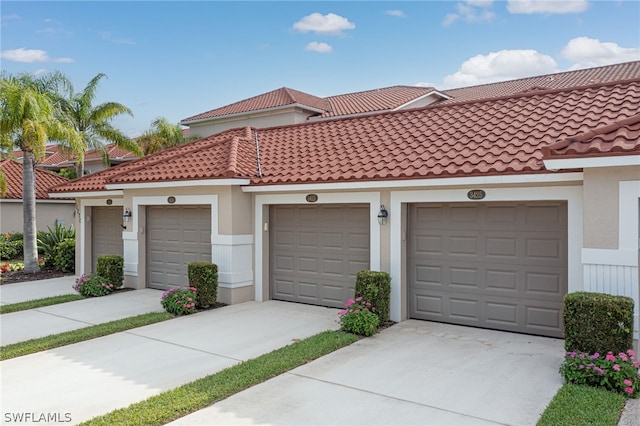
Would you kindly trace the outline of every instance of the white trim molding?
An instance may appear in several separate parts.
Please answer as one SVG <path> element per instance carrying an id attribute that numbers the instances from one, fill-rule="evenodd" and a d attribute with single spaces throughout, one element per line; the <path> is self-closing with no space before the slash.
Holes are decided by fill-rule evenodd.
<path id="1" fill-rule="evenodd" d="M 311 205 L 334 204 L 369 204 L 370 212 L 370 270 L 380 270 L 381 261 L 380 244 L 381 240 L 380 233 L 380 225 L 376 219 L 380 208 L 380 192 L 341 192 L 339 193 L 326 193 L 318 194 L 318 201 L 312 204 L 305 200 L 306 193 L 289 194 L 272 194 L 256 195 L 254 203 L 254 227 L 255 243 L 254 247 L 255 269 L 255 301 L 267 301 L 268 295 L 263 294 L 263 279 L 264 265 L 270 261 L 263 251 L 264 238 L 269 238 L 264 226 L 270 220 L 263 213 L 264 207 L 272 205 Z"/>
<path id="2" fill-rule="evenodd" d="M 267 185 L 246 186 L 242 188 L 243 192 L 257 193 L 316 191 L 361 190 L 427 188 L 447 186 L 462 186 L 466 187 L 484 185 L 512 185 L 523 184 L 530 185 L 538 183 L 556 183 L 560 185 L 571 183 L 581 183 L 583 179 L 583 172 L 551 172 L 547 173 L 508 175 L 487 176 L 420 179 L 388 180 L 380 181 L 359 181 L 335 183 L 323 183 Z"/>
<path id="3" fill-rule="evenodd" d="M 138 189 L 163 188 L 196 187 L 194 186 L 238 186 L 251 184 L 249 179 L 230 178 L 232 179 L 205 179 L 199 180 L 177 181 L 155 182 L 125 183 L 114 183 L 105 185 L 107 189 L 111 190 Z"/>
<path id="4" fill-rule="evenodd" d="M 568 214 L 568 292 L 581 290 L 583 273 L 580 255 L 580 250 L 583 244 L 583 201 L 582 186 L 543 186 L 539 187 L 501 188 L 486 189 L 486 197 L 481 201 L 469 200 L 467 196 L 468 189 L 451 189 L 447 190 L 431 189 L 404 191 L 391 191 L 390 211 L 401 212 L 403 204 L 414 203 L 428 203 L 465 202 L 474 203 L 497 202 L 554 201 L 567 201 Z M 390 270 L 392 281 L 390 315 L 392 321 L 401 321 L 403 301 L 408 296 L 402 292 L 402 284 L 406 276 L 402 256 L 405 237 L 403 231 L 403 217 L 399 214 L 394 214 L 390 216 L 391 247 Z"/>
<path id="5" fill-rule="evenodd" d="M 549 159 L 543 160 L 546 169 L 551 170 L 571 169 L 582 168 L 601 167 L 624 166 L 636 166 L 640 165 L 640 155 L 621 155 L 619 156 L 591 157 L 579 158 L 569 158 Z"/>
<path id="6" fill-rule="evenodd" d="M 78 192 L 74 192 L 48 193 L 49 197 L 54 198 L 78 198 L 101 197 L 111 198 L 116 197 L 122 197 L 124 191 L 113 190 L 111 191 L 96 191 Z"/>

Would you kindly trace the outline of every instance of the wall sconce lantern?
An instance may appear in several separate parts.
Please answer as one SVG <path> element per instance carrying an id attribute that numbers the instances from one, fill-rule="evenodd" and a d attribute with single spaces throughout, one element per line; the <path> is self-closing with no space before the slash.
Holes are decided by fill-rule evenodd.
<path id="1" fill-rule="evenodd" d="M 383 204 L 380 206 L 380 210 L 377 216 L 379 224 L 381 225 L 385 225 L 387 222 L 388 216 L 388 212 Z"/>
<path id="2" fill-rule="evenodd" d="M 125 223 L 129 223 L 132 217 L 132 213 L 130 209 L 129 208 L 125 208 L 125 210 L 123 214 L 123 222 Z M 122 229 L 127 229 L 126 225 L 122 224 L 124 225 L 121 225 Z"/>

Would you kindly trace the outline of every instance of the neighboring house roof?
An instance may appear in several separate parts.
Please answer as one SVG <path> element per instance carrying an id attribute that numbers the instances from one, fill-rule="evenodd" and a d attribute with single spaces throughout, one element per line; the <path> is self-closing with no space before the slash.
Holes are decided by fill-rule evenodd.
<path id="1" fill-rule="evenodd" d="M 442 91 L 447 95 L 452 98 L 441 103 L 449 103 L 498 97 L 534 91 L 579 87 L 637 78 L 640 74 L 640 61 L 631 62 L 544 75 L 474 86 L 453 89 Z"/>
<path id="2" fill-rule="evenodd" d="M 428 95 L 435 94 L 441 98 L 446 99 L 446 96 L 438 92 L 433 87 L 403 86 L 394 86 L 385 88 L 371 90 L 348 94 L 326 97 L 330 108 L 320 117 L 331 117 L 344 116 L 382 111 L 391 111 L 397 109 Z"/>
<path id="3" fill-rule="evenodd" d="M 53 192 L 97 191 L 105 189 L 105 184 L 156 182 L 237 177 L 250 178 L 253 185 L 409 179 L 528 173 L 552 173 L 543 164 L 543 148 L 570 137 L 574 137 L 617 121 L 634 118 L 640 110 L 640 74 L 633 80 L 577 88 L 529 92 L 505 97 L 448 104 L 436 104 L 418 109 L 334 119 L 257 130 L 250 128 L 230 130 L 129 163 L 96 175 L 56 187 Z M 625 148 L 630 153 L 635 152 L 640 144 L 632 126 L 628 135 L 633 147 Z M 614 149 L 615 145 L 600 144 L 601 149 Z M 258 163 L 263 175 L 258 176 Z M 258 143 L 259 160 L 256 155 Z"/>
<path id="4" fill-rule="evenodd" d="M 633 116 L 615 121 L 611 123 L 562 140 L 543 149 L 544 159 L 557 158 L 579 158 L 624 155 L 636 155 L 640 154 L 640 113 Z"/>
<path id="5" fill-rule="evenodd" d="M 188 122 L 199 121 L 205 119 L 271 109 L 289 106 L 301 106 L 320 111 L 326 111 L 328 107 L 327 101 L 312 95 L 289 88 L 284 87 L 279 89 L 247 99 L 219 108 L 208 111 L 182 120 L 183 124 Z"/>
<path id="6" fill-rule="evenodd" d="M 289 106 L 305 107 L 314 111 L 312 118 L 327 118 L 396 110 L 403 107 L 411 108 L 414 103 L 427 96 L 433 95 L 439 98 L 438 103 L 452 103 L 506 96 L 533 91 L 540 91 L 584 86 L 636 78 L 640 73 L 640 61 L 619 64 L 531 77 L 482 85 L 439 91 L 432 87 L 404 86 L 395 86 L 321 98 L 289 88 L 282 88 L 193 116 L 182 120 L 182 124 L 189 124 L 195 122 Z"/>
<path id="7" fill-rule="evenodd" d="M 7 191 L 5 199 L 22 199 L 23 181 L 22 173 L 23 169 L 22 163 L 11 159 L 8 159 L 0 162 L 0 168 L 4 174 L 7 185 Z M 54 186 L 66 183 L 68 179 L 58 175 L 42 170 L 35 168 L 36 190 L 36 199 L 49 199 L 48 193 L 50 188 Z"/>
<path id="8" fill-rule="evenodd" d="M 37 165 L 46 168 L 53 168 L 74 167 L 77 156 L 68 152 L 61 145 L 47 145 L 45 152 L 45 156 Z M 135 154 L 124 149 L 118 147 L 114 144 L 107 144 L 106 148 L 110 161 L 115 162 L 126 161 L 139 158 Z M 102 162 L 102 154 L 99 149 L 90 150 L 85 153 L 85 163 L 98 162 Z M 13 157 L 20 159 L 23 155 L 22 151 L 14 151 Z"/>

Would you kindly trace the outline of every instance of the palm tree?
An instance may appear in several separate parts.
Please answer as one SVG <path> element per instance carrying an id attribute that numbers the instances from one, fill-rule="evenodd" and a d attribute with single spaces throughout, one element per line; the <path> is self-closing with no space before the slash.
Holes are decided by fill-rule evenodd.
<path id="1" fill-rule="evenodd" d="M 84 176 L 84 156 L 87 151 L 95 149 L 101 152 L 105 165 L 109 165 L 109 160 L 105 142 L 114 143 L 119 147 L 141 156 L 142 152 L 136 143 L 110 124 L 110 120 L 121 114 L 133 115 L 130 109 L 118 102 L 106 102 L 94 107 L 93 103 L 100 80 L 107 76 L 99 72 L 80 93 L 74 93 L 73 86 L 70 86 L 69 97 L 61 100 L 63 110 L 69 123 L 82 137 L 83 143 L 80 149 L 67 148 L 77 156 L 76 173 L 78 177 Z"/>
<path id="2" fill-rule="evenodd" d="M 142 148 L 145 155 L 153 154 L 162 150 L 189 142 L 196 139 L 195 137 L 184 136 L 182 128 L 179 124 L 171 124 L 165 117 L 157 117 L 151 124 L 151 128 L 141 136 L 137 138 L 138 143 Z"/>
<path id="3" fill-rule="evenodd" d="M 23 151 L 23 189 L 24 251 L 24 270 L 29 273 L 39 272 L 36 237 L 37 233 L 35 197 L 35 163 L 44 156 L 46 142 L 51 139 L 66 140 L 69 146 L 77 148 L 82 142 L 76 131 L 60 120 L 60 110 L 57 100 L 62 90 L 69 86 L 68 80 L 59 71 L 38 77 L 23 73 L 15 77 L 4 72 L 0 77 L 0 148 L 9 151 L 17 148 Z"/>

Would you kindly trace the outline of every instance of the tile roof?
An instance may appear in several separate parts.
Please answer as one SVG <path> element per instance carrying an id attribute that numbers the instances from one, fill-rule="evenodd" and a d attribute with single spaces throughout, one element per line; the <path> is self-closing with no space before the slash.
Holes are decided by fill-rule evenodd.
<path id="1" fill-rule="evenodd" d="M 598 135 L 616 134 L 614 143 L 604 144 L 608 136 L 595 136 L 590 139 L 603 151 L 623 146 L 626 153 L 635 153 L 640 145 L 635 118 L 640 110 L 640 76 L 634 80 L 578 88 L 530 92 L 506 97 L 448 104 L 436 104 L 418 109 L 334 119 L 263 129 L 236 129 L 221 133 L 98 173 L 56 188 L 56 192 L 104 189 L 104 182 L 117 183 L 152 182 L 233 177 L 250 177 L 253 185 L 370 180 L 387 180 L 529 173 L 550 173 L 543 165 L 543 148 L 562 140 L 602 128 Z M 256 138 L 259 146 L 262 177 L 257 175 Z"/>
<path id="2" fill-rule="evenodd" d="M 575 158 L 594 157 L 620 155 L 640 155 L 640 113 L 633 116 L 615 121 L 611 123 L 562 140 L 543 149 L 543 154 L 545 158 Z"/>
<path id="3" fill-rule="evenodd" d="M 203 139 L 161 151 L 155 154 L 115 166 L 71 181 L 61 186 L 51 189 L 51 192 L 65 192 L 104 191 L 106 183 L 158 182 L 176 180 L 188 180 L 209 179 L 233 177 L 253 177 L 256 173 L 255 145 L 250 128 L 231 130 Z"/>
<path id="4" fill-rule="evenodd" d="M 45 158 L 38 162 L 38 165 L 47 166 L 67 166 L 75 164 L 75 155 L 66 151 L 64 148 L 59 145 L 47 145 L 45 153 Z M 106 147 L 110 160 L 128 160 L 138 158 L 134 153 L 118 147 L 114 144 L 108 144 Z M 98 150 L 90 150 L 85 153 L 85 162 L 95 160 L 102 160 L 102 153 Z M 18 158 L 22 158 L 22 151 L 14 151 L 13 157 Z"/>
<path id="5" fill-rule="evenodd" d="M 23 186 L 22 175 L 23 167 L 22 163 L 11 159 L 8 159 L 0 162 L 0 168 L 4 174 L 7 185 L 6 199 L 22 199 L 22 192 Z M 36 186 L 36 199 L 49 199 L 48 191 L 51 187 L 69 182 L 67 178 L 36 168 L 35 170 Z"/>
<path id="6" fill-rule="evenodd" d="M 332 117 L 393 110 L 419 98 L 435 91 L 433 87 L 403 86 L 395 86 L 384 88 L 327 97 L 329 108 L 321 117 Z"/>
<path id="7" fill-rule="evenodd" d="M 183 119 L 182 123 L 223 116 L 250 112 L 287 106 L 300 105 L 306 106 L 314 109 L 324 111 L 328 109 L 327 101 L 321 98 L 289 88 L 284 87 L 279 89 L 234 103 L 226 106 L 195 115 L 191 117 Z"/>
<path id="8" fill-rule="evenodd" d="M 633 79 L 640 76 L 640 61 L 629 62 L 605 66 L 558 73 L 538 76 L 474 86 L 445 90 L 441 92 L 453 97 L 449 100 L 442 101 L 442 103 L 450 103 L 506 96 L 530 91 L 555 89 L 572 88 L 591 85 Z"/>

